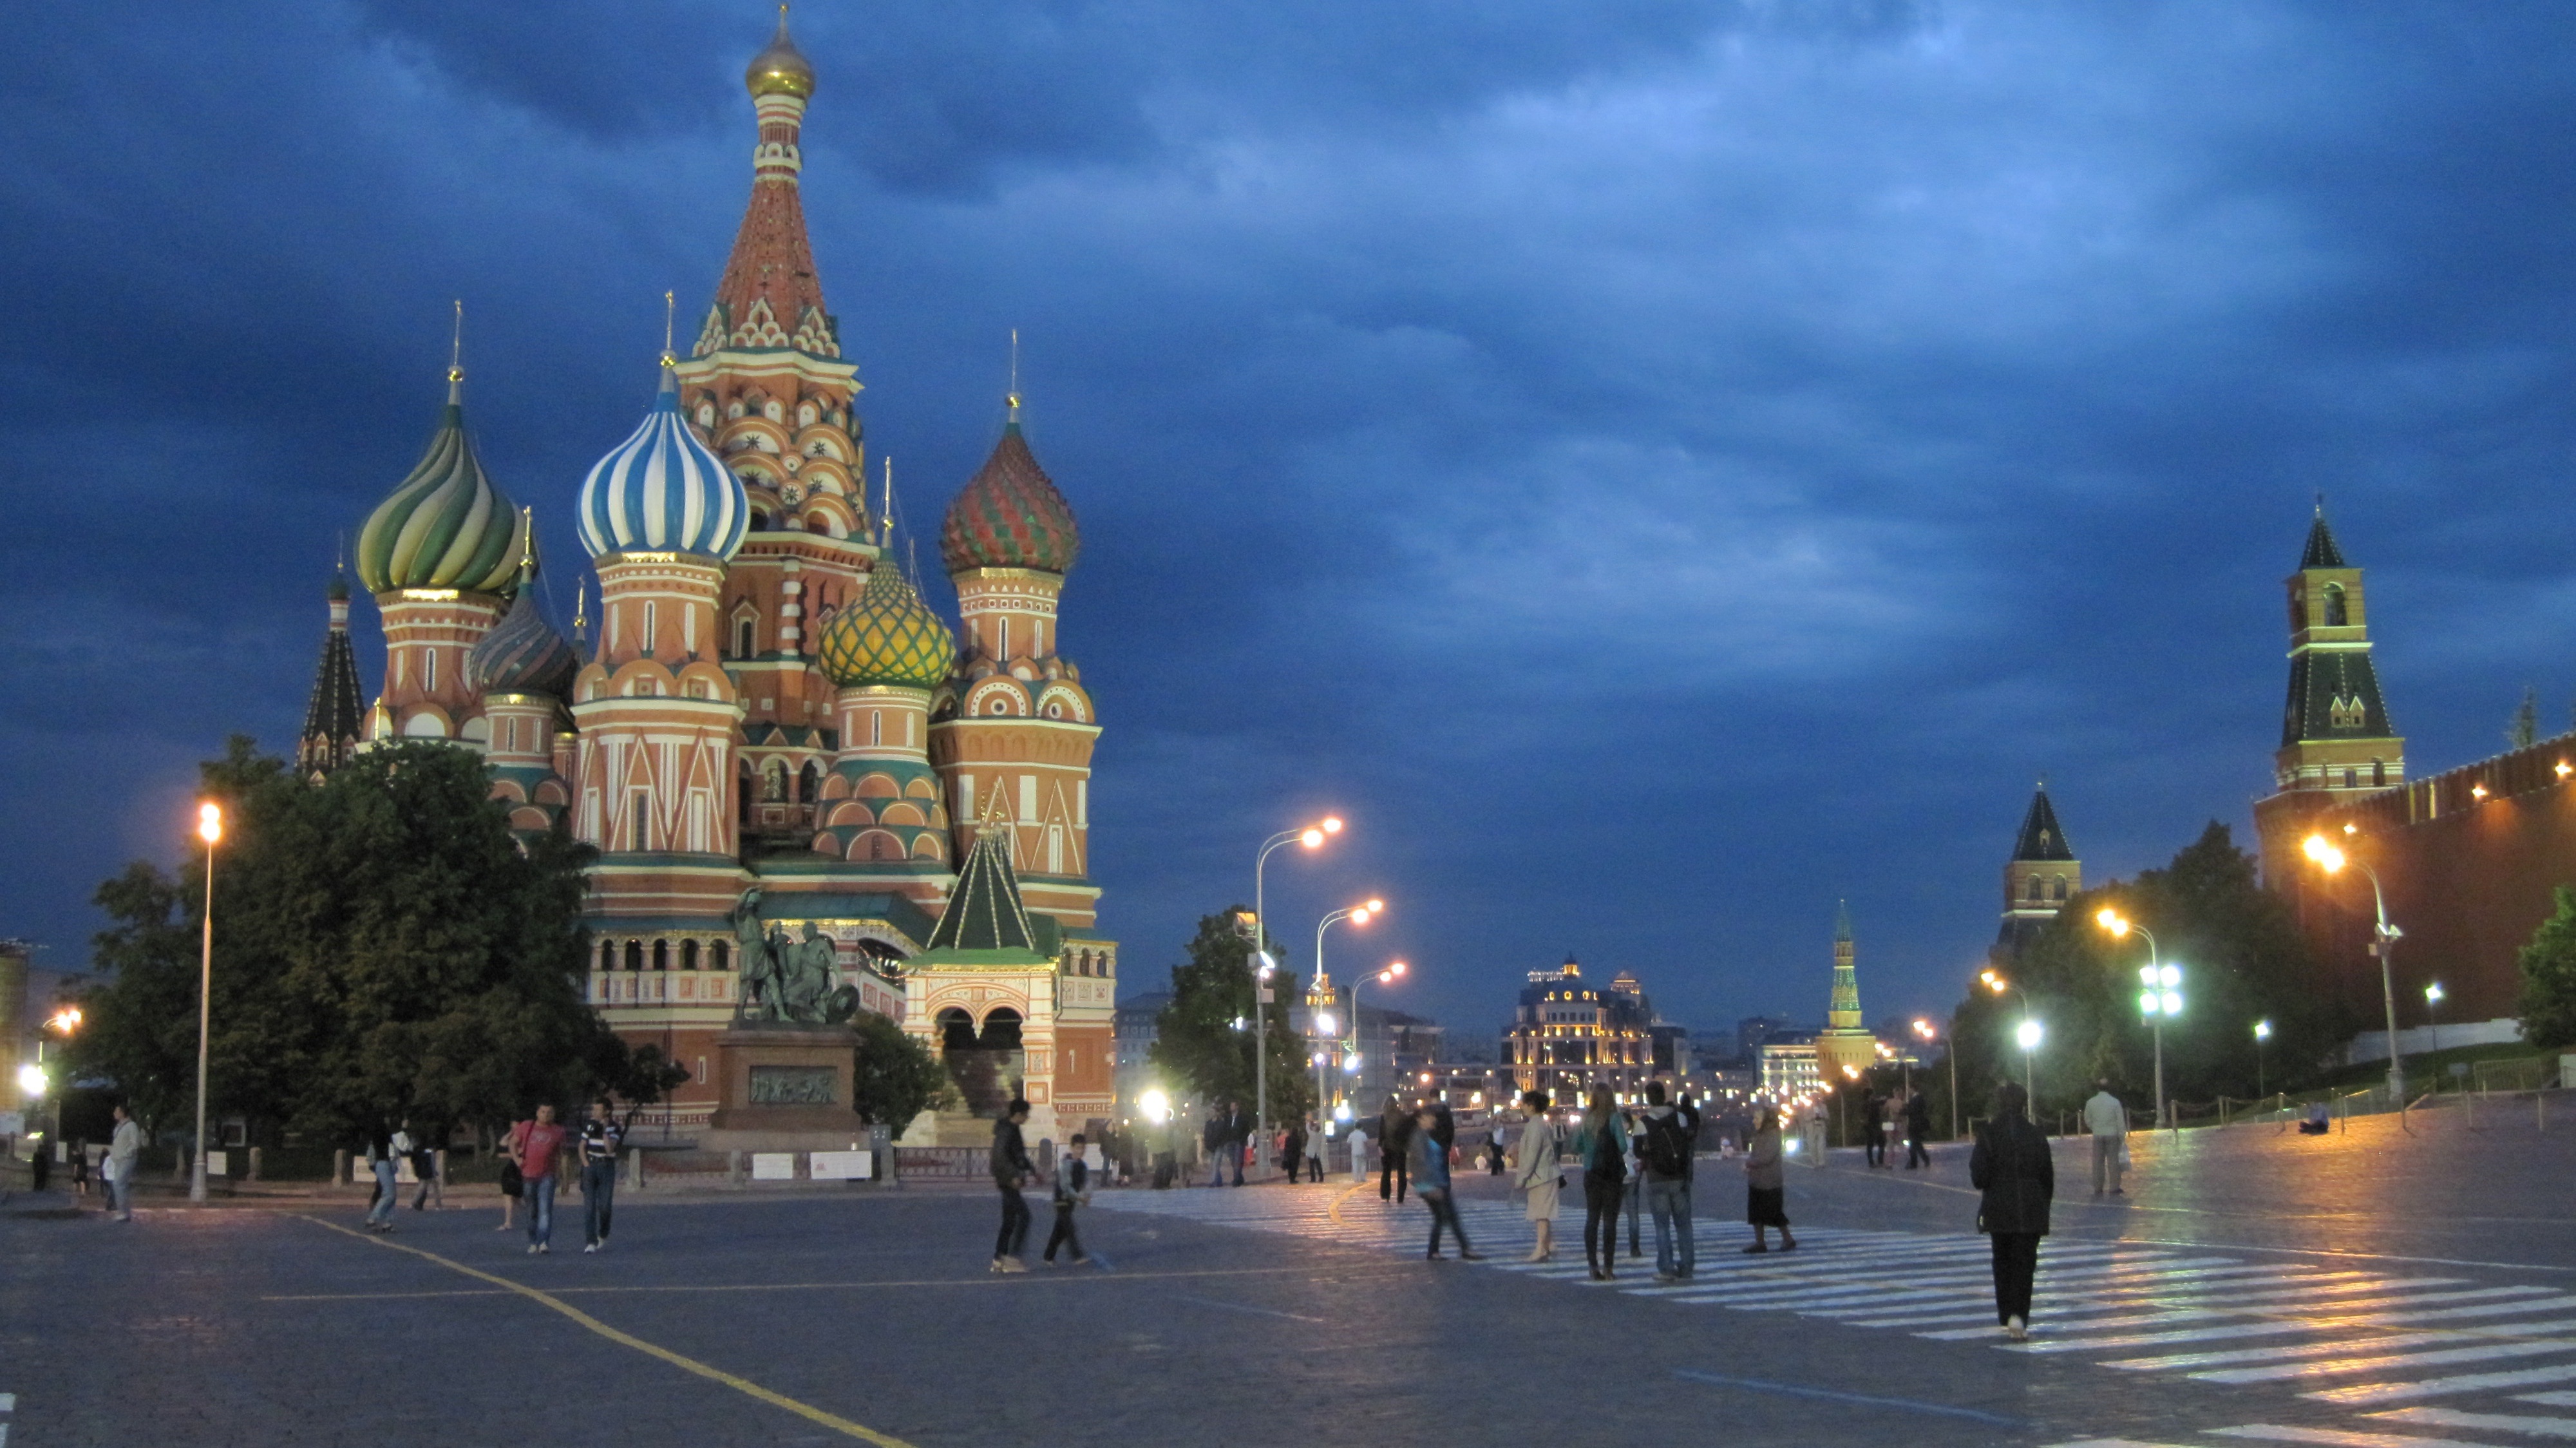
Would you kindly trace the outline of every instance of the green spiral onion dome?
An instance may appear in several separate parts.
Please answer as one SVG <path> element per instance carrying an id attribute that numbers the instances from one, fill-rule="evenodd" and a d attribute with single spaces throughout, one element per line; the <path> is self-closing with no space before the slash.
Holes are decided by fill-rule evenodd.
<path id="1" fill-rule="evenodd" d="M 370 592 L 446 588 L 493 594 L 505 592 L 516 576 L 527 547 L 524 519 L 484 472 L 463 430 L 460 376 L 451 373 L 449 397 L 440 424 L 420 462 L 372 513 L 360 534 L 355 561 L 359 579 Z"/>
<path id="2" fill-rule="evenodd" d="M 823 630 L 819 643 L 820 661 L 825 674 L 841 687 L 890 685 L 928 690 L 948 680 L 958 652 L 955 640 L 947 625 L 923 603 L 890 558 L 878 560 L 860 597 L 834 614 Z"/>

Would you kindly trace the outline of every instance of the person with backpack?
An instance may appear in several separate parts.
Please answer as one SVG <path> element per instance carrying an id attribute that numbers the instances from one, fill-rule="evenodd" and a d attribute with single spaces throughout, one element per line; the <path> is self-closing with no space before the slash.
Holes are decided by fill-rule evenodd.
<path id="1" fill-rule="evenodd" d="M 1022 1186 L 1036 1175 L 1034 1164 L 1028 1159 L 1022 1129 L 1032 1109 L 1027 1101 L 1015 1098 L 1008 1103 L 1005 1117 L 996 1121 L 987 1165 L 1002 1198 L 1002 1216 L 990 1271 L 998 1273 L 1019 1273 L 1027 1270 L 1020 1256 L 1033 1218 L 1022 1194 Z"/>
<path id="2" fill-rule="evenodd" d="M 1755 1132 L 1749 1141 L 1745 1162 L 1747 1177 L 1747 1223 L 1755 1227 L 1755 1242 L 1742 1250 L 1749 1254 L 1768 1253 L 1767 1230 L 1777 1227 L 1783 1252 L 1797 1249 L 1784 1208 L 1785 1186 L 1783 1137 L 1776 1107 L 1766 1105 L 1758 1111 Z"/>
<path id="3" fill-rule="evenodd" d="M 1449 1148 L 1438 1139 L 1436 1111 L 1426 1105 L 1416 1113 L 1414 1130 L 1408 1140 L 1414 1190 L 1432 1214 L 1432 1227 L 1426 1259 L 1440 1261 L 1442 1234 L 1445 1229 L 1457 1239 L 1460 1260 L 1482 1260 L 1471 1248 L 1457 1213 L 1452 1190 Z"/>
<path id="4" fill-rule="evenodd" d="M 1617 1246 L 1618 1217 L 1624 1194 L 1627 1171 L 1625 1163 L 1631 1148 L 1626 1123 L 1607 1085 L 1594 1086 L 1576 1138 L 1575 1153 L 1584 1162 L 1585 1246 L 1592 1281 L 1613 1281 Z"/>
<path id="5" fill-rule="evenodd" d="M 582 1189 L 585 1205 L 585 1253 L 596 1253 L 607 1249 L 613 1218 L 613 1200 L 623 1133 L 606 1098 L 593 1101 L 588 1117 L 579 1126 L 579 1155 Z"/>
<path id="6" fill-rule="evenodd" d="M 444 1210 L 443 1189 L 439 1179 L 437 1152 L 430 1144 L 431 1136 L 414 1137 L 410 1131 L 410 1121 L 404 1120 L 396 1134 L 397 1148 L 407 1156 L 414 1169 L 417 1186 L 412 1210 L 423 1211 L 434 1198 L 438 1209 Z"/>
<path id="7" fill-rule="evenodd" d="M 1389 1094 L 1381 1116 L 1378 1142 L 1381 1170 L 1379 1186 L 1381 1199 L 1388 1200 L 1392 1188 L 1392 1201 L 1400 1206 L 1405 1198 L 1408 1175 L 1409 1140 L 1414 1128 L 1413 1118 L 1395 1095 Z"/>
<path id="8" fill-rule="evenodd" d="M 1689 1147 L 1684 1124 L 1674 1107 L 1668 1104 L 1666 1083 L 1657 1079 L 1646 1084 L 1647 1106 L 1636 1141 L 1636 1153 L 1641 1167 L 1643 1207 L 1652 1221 L 1657 1243 L 1655 1282 L 1663 1285 L 1683 1280 L 1685 1275 L 1676 1246 L 1676 1234 L 1686 1243 L 1691 1232 L 1685 1208 Z"/>
<path id="9" fill-rule="evenodd" d="M 2027 1096 L 2021 1084 L 2006 1082 L 1997 1092 L 1995 1117 L 1978 1128 L 1970 1162 L 1971 1183 L 1981 1193 L 1978 1230 L 1989 1235 L 1999 1324 L 2010 1341 L 2025 1342 L 2040 1238 L 2047 1234 L 2054 1187 L 2052 1152 L 2047 1137 L 2027 1118 Z"/>
<path id="10" fill-rule="evenodd" d="M 1535 1231 L 1535 1244 L 1529 1261 L 1546 1262 L 1552 1259 L 1552 1225 L 1564 1180 L 1559 1170 L 1560 1136 L 1547 1114 L 1551 1099 L 1545 1091 L 1533 1090 L 1524 1093 L 1520 1101 L 1527 1115 L 1517 1150 L 1518 1167 L 1513 1186 L 1526 1197 L 1526 1214 Z"/>
<path id="11" fill-rule="evenodd" d="M 1060 1161 L 1053 1186 L 1054 1224 L 1043 1254 L 1044 1263 L 1053 1266 L 1059 1246 L 1070 1248 L 1069 1265 L 1080 1266 L 1091 1261 L 1078 1239 L 1075 1223 L 1077 1207 L 1089 1204 L 1091 1169 L 1084 1152 L 1086 1136 L 1077 1132 L 1070 1139 L 1070 1150 Z"/>
<path id="12" fill-rule="evenodd" d="M 1687 1085 L 1676 1085 L 1672 1094 L 1676 1118 L 1682 1133 L 1682 1174 L 1678 1205 L 1680 1232 L 1677 1248 L 1679 1274 L 1685 1281 L 1694 1277 L 1696 1264 L 1694 1218 L 1695 1165 L 1697 1146 L 1703 1127 L 1703 1116 L 1691 1090 Z"/>

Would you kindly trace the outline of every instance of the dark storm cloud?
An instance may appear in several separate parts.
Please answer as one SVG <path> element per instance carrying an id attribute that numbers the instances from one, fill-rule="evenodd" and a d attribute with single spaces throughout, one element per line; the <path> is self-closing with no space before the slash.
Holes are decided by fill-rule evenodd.
<path id="1" fill-rule="evenodd" d="M 1869 1011 L 1942 1006 L 1990 933 L 1997 866 L 2039 771 L 2096 876 L 2149 865 L 2265 787 L 2282 671 L 2278 593 L 2319 488 L 2370 584 L 2384 680 L 2419 773 L 2487 752 L 2526 679 L 2558 714 L 2576 687 L 2568 650 L 2570 90 L 2567 16 L 2538 4 L 2429 12 L 2286 4 L 1917 7 L 1784 3 L 1690 6 L 806 5 L 795 24 L 823 79 L 807 129 L 806 198 L 826 287 L 865 375 L 871 444 L 895 457 L 907 528 L 924 532 L 994 435 L 1008 328 L 1024 330 L 1032 437 L 1082 515 L 1088 546 L 1067 594 L 1067 646 L 1104 704 L 1098 864 L 1134 987 L 1173 956 L 1194 915 L 1245 894 L 1251 844 L 1307 807 L 1345 808 L 1356 827 L 1333 859 L 1273 863 L 1280 930 L 1356 889 L 1396 902 L 1381 931 L 1334 947 L 1411 953 L 1423 1002 L 1463 1025 L 1488 1025 L 1516 973 L 1566 952 L 1641 971 L 1664 1005 L 1709 1027 L 1750 1009 L 1818 1014 L 1833 900 L 1853 900 Z M 34 11 L 0 64 L 0 304 L 14 323 L 0 367 L 13 661 L 0 696 L 21 862 L 5 923 L 79 956 L 88 886 L 131 853 L 168 853 L 190 761 L 237 727 L 282 745 L 301 716 L 330 549 L 413 460 L 434 408 L 450 297 L 467 299 L 470 406 L 487 466 L 540 516 L 569 603 L 573 488 L 646 400 L 663 289 L 701 309 L 741 207 L 749 124 L 737 77 L 767 28 L 757 8 L 386 4 Z"/>

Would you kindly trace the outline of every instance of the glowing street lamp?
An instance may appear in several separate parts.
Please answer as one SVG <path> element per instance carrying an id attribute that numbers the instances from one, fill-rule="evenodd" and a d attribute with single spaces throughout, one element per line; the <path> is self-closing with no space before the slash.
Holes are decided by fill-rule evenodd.
<path id="1" fill-rule="evenodd" d="M 2033 1068 L 2032 1064 L 2036 1050 L 2043 1039 L 2044 1029 L 2040 1021 L 2026 1017 L 2016 1028 L 2015 1039 L 2025 1055 L 2026 1097 L 2032 1093 Z"/>
<path id="2" fill-rule="evenodd" d="M 1957 1075 L 1957 1062 L 1955 1049 L 1944 1051 L 1948 1058 L 1951 1088 L 1951 1137 L 1954 1141 L 1959 1135 L 1959 1093 Z M 1915 1034 L 1928 1045 L 1940 1038 L 1940 1031 L 1927 1018 L 1916 1018 L 1911 1024 Z"/>
<path id="3" fill-rule="evenodd" d="M 2445 997 L 2445 992 L 2439 980 L 2427 983 L 2424 992 L 2428 1010 L 2428 1022 L 2431 1034 L 2431 1051 L 2437 1056 L 2440 1049 L 2438 1034 L 2438 1005 Z M 2437 1090 L 2439 1079 L 2438 1074 L 2435 1080 Z"/>
<path id="4" fill-rule="evenodd" d="M 2271 1023 L 2267 1018 L 2253 1023 L 2252 1032 L 2257 1046 L 2258 1066 L 2258 1097 L 2269 1093 L 2265 1088 L 2265 1067 L 2264 1048 L 2273 1031 Z"/>
<path id="5" fill-rule="evenodd" d="M 1349 1091 L 1355 1094 L 1363 1090 L 1365 1084 L 1360 1075 L 1364 1060 L 1361 1037 L 1363 1027 L 1358 992 L 1363 974 L 1353 976 L 1348 1003 L 1350 1035 L 1349 1053 L 1345 1060 L 1345 1073 L 1353 1078 L 1349 1084 Z M 1406 961 L 1397 960 L 1373 974 L 1375 979 L 1381 986 L 1390 985 L 1407 974 L 1410 969 Z"/>
<path id="6" fill-rule="evenodd" d="M 2385 910 L 2384 893 L 2375 871 L 2365 862 L 2351 856 L 2321 835 L 2312 835 L 2303 842 L 2303 851 L 2325 874 L 2334 875 L 2348 863 L 2358 867 L 2370 881 L 2373 890 L 2376 921 L 2374 951 L 2379 957 L 2383 978 L 2383 994 L 2390 1065 L 2389 1080 L 2393 1103 L 2402 1112 L 2405 1102 L 2405 1085 L 2402 1058 L 2398 1045 L 2391 959 L 2394 941 L 2402 937 L 2402 931 L 2390 923 Z M 2347 835 L 2354 833 L 2353 825 L 2345 826 Z"/>
<path id="7" fill-rule="evenodd" d="M 200 803 L 197 833 L 206 847 L 205 904 L 202 933 L 199 1030 L 196 1081 L 194 1161 L 190 1181 L 190 1201 L 202 1203 L 207 1199 L 207 1146 L 206 1129 L 210 1022 L 212 918 L 215 848 L 222 838 L 224 826 L 222 807 L 216 802 L 208 801 Z"/>
<path id="8" fill-rule="evenodd" d="M 1256 1141 L 1268 1139 L 1266 1088 L 1266 1013 L 1263 1009 L 1271 1000 L 1269 977 L 1274 964 L 1263 946 L 1267 932 L 1264 870 L 1269 853 L 1293 841 L 1312 852 L 1343 829 L 1343 821 L 1336 816 L 1328 816 L 1313 824 L 1277 833 L 1264 842 L 1256 857 L 1255 909 L 1252 930 L 1256 1051 Z M 1256 1169 L 1266 1180 L 1268 1164 L 1266 1151 L 1256 1164 Z"/>
<path id="9" fill-rule="evenodd" d="M 22 1094 L 30 1099 L 40 1098 L 47 1094 L 49 1082 L 45 1072 L 40 1063 L 28 1062 L 20 1065 L 17 1072 L 17 1084 Z"/>
<path id="10" fill-rule="evenodd" d="M 2025 1052 L 2025 1088 L 2029 1106 L 2036 1121 L 2035 1077 L 2032 1056 L 2041 1035 L 2041 1027 L 2031 1014 L 2031 1004 L 2026 991 L 1990 968 L 1980 972 L 1980 981 L 1998 996 L 2009 989 L 2021 998 L 2025 1016 L 2016 1031 L 2016 1038 Z"/>
<path id="11" fill-rule="evenodd" d="M 1315 945 L 1315 980 L 1320 983 L 1328 979 L 1325 973 L 1323 949 L 1325 932 L 1332 924 L 1346 920 L 1357 926 L 1364 926 L 1376 915 L 1384 912 L 1386 907 L 1382 899 L 1372 898 L 1363 903 L 1327 914 L 1318 922 Z M 1326 1093 L 1326 1076 L 1320 1066 L 1317 1072 L 1317 1088 L 1319 1109 Z M 1329 1025 L 1318 1024 L 1317 1035 L 1329 1032 Z M 1354 981 L 1354 1031 L 1357 1031 Z"/>
<path id="12" fill-rule="evenodd" d="M 2158 945 L 2151 931 L 2121 916 L 2115 908 L 2106 907 L 2096 913 L 2096 923 L 2117 939 L 2134 932 L 2147 941 L 2150 963 L 2139 970 L 2142 990 L 2139 996 L 2140 1013 L 2150 1022 L 2154 1040 L 2154 1083 L 2157 1127 L 2171 1129 L 2172 1122 L 2163 1084 L 2161 1034 L 2164 1018 L 2180 1015 L 2184 1001 L 2180 993 L 2181 973 L 2179 966 L 2158 962 Z"/>

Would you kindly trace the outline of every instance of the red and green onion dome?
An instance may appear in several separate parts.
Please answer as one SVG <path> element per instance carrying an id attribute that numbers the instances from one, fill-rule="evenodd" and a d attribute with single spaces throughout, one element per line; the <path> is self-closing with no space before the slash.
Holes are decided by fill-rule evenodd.
<path id="1" fill-rule="evenodd" d="M 1020 568 L 1067 574 L 1079 554 L 1080 540 L 1072 509 L 1034 458 L 1016 421 L 1006 425 L 1003 437 L 981 469 L 959 494 L 946 513 L 941 540 L 943 557 L 951 574 L 979 568 Z"/>
<path id="2" fill-rule="evenodd" d="M 367 519 L 358 541 L 355 563 L 360 582 L 376 595 L 403 589 L 451 589 L 492 594 L 504 592 L 515 577 L 527 548 L 526 520 L 489 479 L 475 455 L 462 425 L 461 378 L 451 373 L 449 395 L 440 424 L 420 462 Z"/>
<path id="3" fill-rule="evenodd" d="M 537 610 L 532 590 L 523 584 L 505 617 L 467 653 L 468 685 L 479 693 L 515 693 L 567 697 L 580 665 L 576 652 Z"/>
<path id="4" fill-rule="evenodd" d="M 889 685 L 929 691 L 947 680 L 957 657 L 957 642 L 945 622 L 927 607 L 890 558 L 878 560 L 860 597 L 838 610 L 824 627 L 817 649 L 823 671 L 839 687 Z"/>

